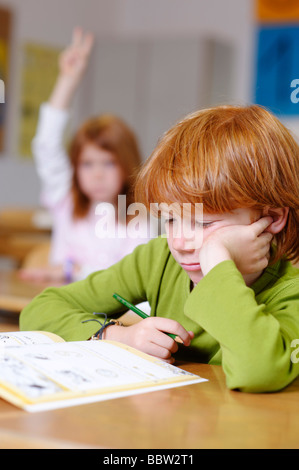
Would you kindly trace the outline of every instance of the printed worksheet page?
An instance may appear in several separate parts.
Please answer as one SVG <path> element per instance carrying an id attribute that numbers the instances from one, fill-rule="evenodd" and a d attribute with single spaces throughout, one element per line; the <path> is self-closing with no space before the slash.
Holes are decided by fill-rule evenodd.
<path id="1" fill-rule="evenodd" d="M 67 406 L 66 400 L 73 400 L 80 403 L 104 399 L 127 395 L 149 389 L 156 389 L 203 381 L 203 379 L 176 367 L 118 343 L 102 341 L 84 341 L 80 342 L 67 342 L 9 347 L 0 348 L 0 385 L 7 391 L 17 391 L 18 400 L 23 400 L 29 410 L 31 404 L 43 409 L 56 406 Z"/>

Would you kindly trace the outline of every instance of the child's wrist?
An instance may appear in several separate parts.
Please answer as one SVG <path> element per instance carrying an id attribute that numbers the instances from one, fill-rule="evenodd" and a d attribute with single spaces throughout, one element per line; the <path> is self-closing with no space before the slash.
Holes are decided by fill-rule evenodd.
<path id="1" fill-rule="evenodd" d="M 75 92 L 78 86 L 79 80 L 72 77 L 66 74 L 61 73 L 58 77 L 53 91 L 50 97 L 49 101 L 52 106 L 60 109 L 64 109 L 68 108 L 71 102 Z"/>
<path id="2" fill-rule="evenodd" d="M 121 341 L 124 326 L 119 325 L 115 324 L 112 324 L 108 326 L 103 330 L 102 339 L 104 340 L 108 340 Z"/>
<path id="3" fill-rule="evenodd" d="M 212 269 L 217 265 L 224 261 L 231 260 L 232 258 L 229 252 L 223 245 L 214 243 L 202 249 L 199 256 L 199 260 L 202 272 L 204 276 Z"/>

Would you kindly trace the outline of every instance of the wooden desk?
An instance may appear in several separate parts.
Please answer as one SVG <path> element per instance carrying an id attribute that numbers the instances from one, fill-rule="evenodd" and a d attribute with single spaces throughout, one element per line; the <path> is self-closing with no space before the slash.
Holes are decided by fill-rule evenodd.
<path id="1" fill-rule="evenodd" d="M 198 364 L 180 364 L 183 368 L 208 378 L 209 382 L 81 406 L 31 414 L 21 411 L 0 399 L 0 448 L 68 448 L 143 449 L 190 449 L 215 448 L 299 448 L 299 378 L 282 392 L 270 394 L 247 394 L 229 391 L 225 386 L 224 374 L 221 367 Z"/>
<path id="2" fill-rule="evenodd" d="M 17 269 L 16 271 L 6 271 L 0 272 L 0 310 L 6 310 L 18 313 L 37 295 L 50 285 L 46 283 L 29 282 L 21 279 L 18 275 Z"/>
<path id="3" fill-rule="evenodd" d="M 24 208 L 9 207 L 5 208 L 0 208 L 0 232 L 9 233 L 51 233 L 52 223 L 49 215 L 46 211 L 39 208 Z"/>
<path id="4" fill-rule="evenodd" d="M 19 315 L 14 313 L 2 311 L 0 311 L 0 333 L 5 332 L 14 332 L 19 330 Z"/>

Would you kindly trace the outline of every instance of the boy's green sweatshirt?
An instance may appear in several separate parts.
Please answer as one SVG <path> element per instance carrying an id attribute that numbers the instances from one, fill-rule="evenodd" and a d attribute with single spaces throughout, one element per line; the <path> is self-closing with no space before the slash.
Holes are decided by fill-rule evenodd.
<path id="1" fill-rule="evenodd" d="M 132 253 L 108 269 L 91 274 L 87 279 L 58 288 L 49 288 L 35 298 L 22 312 L 20 318 L 20 330 L 42 330 L 56 333 L 68 341 L 88 340 L 101 326 L 93 321 L 82 324 L 82 320 L 95 319 L 93 312 L 104 312 L 115 318 L 125 311 L 124 307 L 111 296 L 116 292 L 134 304 L 149 300 L 152 315 L 173 318 L 196 335 L 189 348 L 182 347 L 190 352 L 189 358 L 200 362 L 223 365 L 228 388 L 251 392 L 277 391 L 287 385 L 299 374 L 299 349 L 296 357 L 296 338 L 299 346 L 299 271 L 286 261 L 280 261 L 265 270 L 261 277 L 248 288 L 233 261 L 224 261 L 216 266 L 191 290 L 189 276 L 172 257 L 165 238 L 157 238 L 137 247 Z"/>

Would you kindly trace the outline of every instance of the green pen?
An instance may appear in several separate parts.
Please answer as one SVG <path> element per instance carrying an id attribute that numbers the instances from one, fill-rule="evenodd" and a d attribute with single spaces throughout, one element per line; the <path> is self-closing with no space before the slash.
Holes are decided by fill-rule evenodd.
<path id="1" fill-rule="evenodd" d="M 138 308 L 122 297 L 118 294 L 114 293 L 113 296 L 113 297 L 125 306 L 141 317 L 143 319 L 145 319 L 149 317 L 147 314 Z M 177 342 L 184 344 L 180 337 L 170 333 L 165 333 Z"/>

